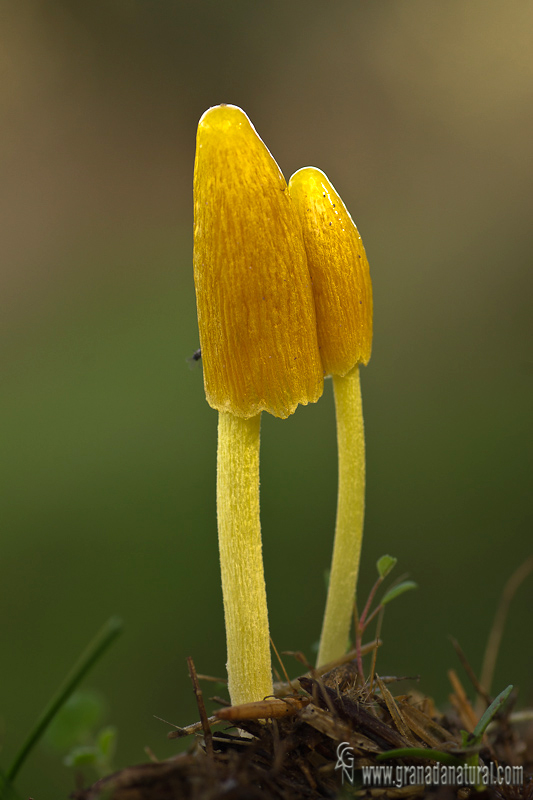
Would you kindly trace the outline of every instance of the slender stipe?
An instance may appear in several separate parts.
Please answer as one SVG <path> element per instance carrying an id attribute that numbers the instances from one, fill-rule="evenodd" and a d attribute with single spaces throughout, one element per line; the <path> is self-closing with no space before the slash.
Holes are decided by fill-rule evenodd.
<path id="1" fill-rule="evenodd" d="M 227 646 L 227 669 L 229 690 L 232 704 L 237 705 L 262 699 L 273 692 L 268 616 L 263 564 L 259 504 L 259 478 L 260 414 L 246 420 L 227 412 L 220 412 L 218 430 L 217 479 L 217 508 L 219 545 Z"/>
<path id="2" fill-rule="evenodd" d="M 327 600 L 317 665 L 339 658 L 347 649 L 347 637 L 351 622 L 359 567 L 363 531 L 365 496 L 365 446 L 359 371 L 358 365 L 345 377 L 333 376 L 336 416 L 338 451 L 338 489 L 337 512 L 334 546 Z"/>

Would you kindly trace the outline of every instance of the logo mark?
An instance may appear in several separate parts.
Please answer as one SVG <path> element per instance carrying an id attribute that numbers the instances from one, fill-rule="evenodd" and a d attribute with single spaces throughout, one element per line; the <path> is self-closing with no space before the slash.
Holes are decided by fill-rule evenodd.
<path id="1" fill-rule="evenodd" d="M 354 782 L 354 754 L 351 745 L 347 742 L 341 742 L 337 748 L 337 762 L 335 766 L 335 770 L 340 769 L 342 770 L 342 785 L 344 785 L 345 777 L 352 786 Z"/>

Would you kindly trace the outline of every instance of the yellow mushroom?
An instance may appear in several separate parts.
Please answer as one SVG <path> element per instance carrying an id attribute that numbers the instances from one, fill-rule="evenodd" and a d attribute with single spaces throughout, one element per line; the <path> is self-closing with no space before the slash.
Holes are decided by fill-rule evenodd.
<path id="1" fill-rule="evenodd" d="M 281 171 L 244 112 L 233 105 L 219 105 L 208 110 L 199 121 L 194 176 L 194 275 L 206 399 L 219 413 L 217 468 L 217 517 L 226 631 L 229 690 L 233 705 L 257 701 L 272 693 L 269 633 L 259 517 L 259 463 L 260 415 L 263 410 L 283 419 L 293 413 L 297 405 L 317 401 L 323 390 L 323 371 L 317 341 L 315 308 L 301 228 Z"/>
<path id="2" fill-rule="evenodd" d="M 312 278 L 317 320 L 318 340 L 324 373 L 333 377 L 337 424 L 339 476 L 335 540 L 326 607 L 318 656 L 318 666 L 338 658 L 345 652 L 349 634 L 359 565 L 364 518 L 365 474 L 365 445 L 359 373 L 359 364 L 366 365 L 371 355 L 373 310 L 372 289 L 367 258 L 360 235 L 346 207 L 324 173 L 308 166 L 295 173 L 289 181 L 289 191 L 297 209 L 302 227 L 310 274 Z"/>

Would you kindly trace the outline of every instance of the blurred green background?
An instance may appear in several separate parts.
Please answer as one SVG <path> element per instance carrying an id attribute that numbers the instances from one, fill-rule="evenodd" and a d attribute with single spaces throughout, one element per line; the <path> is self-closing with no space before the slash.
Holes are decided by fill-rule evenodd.
<path id="1" fill-rule="evenodd" d="M 34 719 L 88 641 L 112 613 L 125 618 L 125 633 L 85 682 L 107 698 L 107 720 L 119 728 L 116 767 L 146 760 L 146 744 L 161 758 L 177 751 L 155 714 L 181 725 L 198 719 L 184 659 L 192 654 L 199 672 L 224 675 L 225 647 L 216 540 L 215 482 L 216 414 L 204 401 L 201 366 L 189 371 L 186 360 L 198 346 L 192 267 L 192 175 L 197 120 L 208 106 L 226 101 L 243 106 L 288 178 L 298 167 L 313 164 L 325 170 L 355 218 L 370 257 L 375 297 L 375 332 L 373 358 L 363 374 L 368 463 L 367 512 L 360 592 L 365 595 L 374 579 L 376 558 L 388 551 L 421 587 L 388 607 L 377 668 L 383 674 L 421 674 L 420 687 L 443 704 L 448 694 L 446 668 L 459 665 L 447 635 L 457 636 L 477 672 L 501 588 L 511 573 L 531 552 L 532 396 L 533 5 L 516 0 L 379 0 L 231 2 L 170 0 L 111 0 L 94 3 L 23 0 L 1 5 L 1 315 L 0 764 L 5 770 Z M 311 651 L 320 631 L 335 512 L 336 454 L 331 384 L 319 403 L 284 421 L 264 417 L 262 439 L 262 524 L 272 633 L 278 649 Z M 531 677 L 533 580 L 516 595 L 496 671 L 495 687 L 521 686 L 520 704 L 533 702 Z M 22 796 L 66 797 L 74 786 L 74 775 L 43 744 L 31 757 L 18 780 Z"/>

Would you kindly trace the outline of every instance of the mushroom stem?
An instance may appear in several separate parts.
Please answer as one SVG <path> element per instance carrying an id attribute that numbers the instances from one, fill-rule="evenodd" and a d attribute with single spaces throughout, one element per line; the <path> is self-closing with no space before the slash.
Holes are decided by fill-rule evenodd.
<path id="1" fill-rule="evenodd" d="M 338 491 L 336 524 L 334 546 L 328 592 L 317 663 L 318 667 L 343 655 L 346 650 L 353 611 L 363 532 L 365 488 L 365 445 L 359 370 L 358 364 L 345 377 L 333 375 L 338 445 Z"/>
<path id="2" fill-rule="evenodd" d="M 227 645 L 227 670 L 231 704 L 236 705 L 260 700 L 273 693 L 268 618 L 262 556 L 259 504 L 259 475 L 260 413 L 246 420 L 228 412 L 219 412 L 217 471 L 217 504 L 218 532 Z"/>

